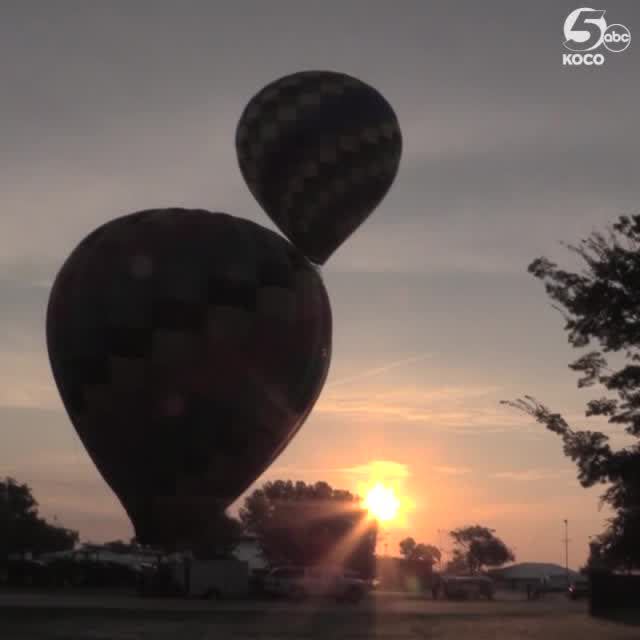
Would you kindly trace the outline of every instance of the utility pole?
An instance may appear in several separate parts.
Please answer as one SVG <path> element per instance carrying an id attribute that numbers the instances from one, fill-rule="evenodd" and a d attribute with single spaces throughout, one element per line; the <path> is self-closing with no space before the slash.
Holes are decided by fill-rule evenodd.
<path id="1" fill-rule="evenodd" d="M 381 542 L 383 542 L 384 553 L 384 557 L 388 557 L 388 545 L 389 531 L 383 529 L 381 538 Z"/>
<path id="2" fill-rule="evenodd" d="M 6 538 L 6 549 L 2 549 L 2 553 L 7 556 L 4 558 L 0 558 L 0 569 L 4 569 L 4 565 L 8 563 L 11 550 L 11 546 L 12 524 L 11 520 L 12 516 L 11 507 L 10 484 L 9 476 L 6 476 L 4 483 L 4 491 L 5 495 L 3 497 L 5 502 L 4 509 L 6 512 L 6 522 L 2 523 L 5 529 L 4 534 Z"/>
<path id="3" fill-rule="evenodd" d="M 565 544 L 565 562 L 566 574 L 567 588 L 570 584 L 569 563 L 569 548 L 568 525 L 568 520 L 564 518 L 565 534 L 564 542 Z"/>

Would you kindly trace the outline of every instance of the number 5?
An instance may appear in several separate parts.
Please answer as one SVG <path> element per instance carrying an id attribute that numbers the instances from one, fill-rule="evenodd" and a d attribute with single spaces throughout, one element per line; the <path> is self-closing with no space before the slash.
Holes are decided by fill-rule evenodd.
<path id="1" fill-rule="evenodd" d="M 565 33 L 567 40 L 563 43 L 568 50 L 579 52 L 588 51 L 594 49 L 600 45 L 604 31 L 600 22 L 604 22 L 604 18 L 605 10 L 589 10 L 585 9 L 580 12 L 572 26 Z M 589 36 L 586 41 L 578 41 L 573 39 L 570 35 L 587 32 Z"/>

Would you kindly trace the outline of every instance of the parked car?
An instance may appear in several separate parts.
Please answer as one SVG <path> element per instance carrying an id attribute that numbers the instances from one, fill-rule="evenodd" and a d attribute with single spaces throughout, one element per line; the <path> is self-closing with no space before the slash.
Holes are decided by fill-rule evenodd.
<path id="1" fill-rule="evenodd" d="M 134 588 L 138 579 L 139 571 L 137 567 L 124 565 L 114 562 L 80 554 L 74 554 L 66 557 L 54 557 L 46 561 L 51 585 L 59 586 L 121 588 Z"/>
<path id="2" fill-rule="evenodd" d="M 341 570 L 313 567 L 280 567 L 272 570 L 265 579 L 264 583 L 265 591 L 271 595 L 285 597 L 295 600 L 300 600 L 310 597 L 324 597 L 333 598 L 339 601 L 356 603 L 362 599 L 368 590 L 368 583 L 360 578 L 355 573 Z"/>
<path id="3" fill-rule="evenodd" d="M 583 598 L 589 597 L 590 592 L 589 583 L 586 581 L 582 581 L 573 583 L 568 587 L 567 594 L 570 599 L 575 600 Z"/>
<path id="4" fill-rule="evenodd" d="M 13 557 L 8 560 L 7 567 L 7 585 L 14 587 L 45 587 L 49 586 L 50 580 L 50 574 L 47 566 L 44 562 L 30 558 Z"/>
<path id="5" fill-rule="evenodd" d="M 265 581 L 269 573 L 269 569 L 255 569 L 250 572 L 248 584 L 249 588 L 249 595 L 255 598 L 262 598 L 268 595 L 265 590 Z"/>

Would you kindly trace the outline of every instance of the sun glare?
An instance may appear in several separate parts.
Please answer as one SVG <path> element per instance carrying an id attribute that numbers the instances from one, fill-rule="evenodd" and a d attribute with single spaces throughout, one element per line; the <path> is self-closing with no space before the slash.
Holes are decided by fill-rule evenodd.
<path id="1" fill-rule="evenodd" d="M 382 522 L 388 522 L 392 520 L 396 517 L 400 505 L 400 501 L 396 496 L 393 488 L 385 487 L 382 483 L 378 483 L 368 491 L 364 501 L 364 506 L 369 512 L 370 516 Z"/>

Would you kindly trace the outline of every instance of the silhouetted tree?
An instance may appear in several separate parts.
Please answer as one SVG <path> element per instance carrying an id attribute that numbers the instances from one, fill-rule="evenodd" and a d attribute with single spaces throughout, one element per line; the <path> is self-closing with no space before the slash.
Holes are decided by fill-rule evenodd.
<path id="1" fill-rule="evenodd" d="M 454 549 L 452 555 L 445 568 L 445 574 L 462 575 L 469 572 L 466 554 L 459 549 Z"/>
<path id="2" fill-rule="evenodd" d="M 569 343 L 576 348 L 593 348 L 568 366 L 579 374 L 578 388 L 599 386 L 609 393 L 586 402 L 586 416 L 604 416 L 611 424 L 624 426 L 626 433 L 636 439 L 640 439 L 640 215 L 620 217 L 605 233 L 595 232 L 575 246 L 565 246 L 582 261 L 583 267 L 579 272 L 565 271 L 546 258 L 540 258 L 530 263 L 529 272 L 544 282 L 546 292 L 563 316 Z M 602 483 L 609 486 L 600 498 L 614 509 L 615 516 L 596 544 L 598 561 L 612 567 L 640 567 L 640 442 L 616 450 L 612 448 L 608 436 L 598 431 L 573 429 L 560 414 L 553 411 L 529 395 L 517 400 L 504 402 L 530 415 L 562 438 L 565 454 L 577 464 L 579 482 L 586 488 Z M 613 360 L 603 354 L 613 354 Z"/>
<path id="3" fill-rule="evenodd" d="M 407 537 L 399 542 L 399 547 L 400 553 L 405 559 L 411 556 L 417 545 L 415 539 L 411 537 Z"/>
<path id="4" fill-rule="evenodd" d="M 409 562 L 424 562 L 431 565 L 437 564 L 441 557 L 441 551 L 435 546 L 416 542 L 412 537 L 408 537 L 399 542 L 399 547 L 401 555 Z"/>
<path id="5" fill-rule="evenodd" d="M 458 567 L 462 560 L 471 574 L 477 573 L 485 567 L 491 567 L 500 566 L 515 559 L 514 554 L 501 539 L 495 536 L 495 530 L 478 525 L 474 525 L 455 529 L 449 533 L 455 545 L 453 562 Z"/>
<path id="6" fill-rule="evenodd" d="M 9 478 L 5 481 L 0 481 L 0 548 L 5 554 L 30 552 L 37 553 L 61 551 L 72 549 L 78 541 L 78 532 L 50 524 L 40 517 L 37 510 L 38 505 L 29 486 L 25 484 L 19 484 L 13 479 Z"/>
<path id="7" fill-rule="evenodd" d="M 339 564 L 357 571 L 365 576 L 372 576 L 375 568 L 375 552 L 377 528 L 374 522 L 368 520 L 366 511 L 361 508 L 359 498 L 347 491 L 334 489 L 325 482 L 309 483 L 278 480 L 273 482 L 268 482 L 248 496 L 239 514 L 246 531 L 257 536 L 267 557 L 273 564 L 292 564 L 305 566 L 324 563 Z"/>

